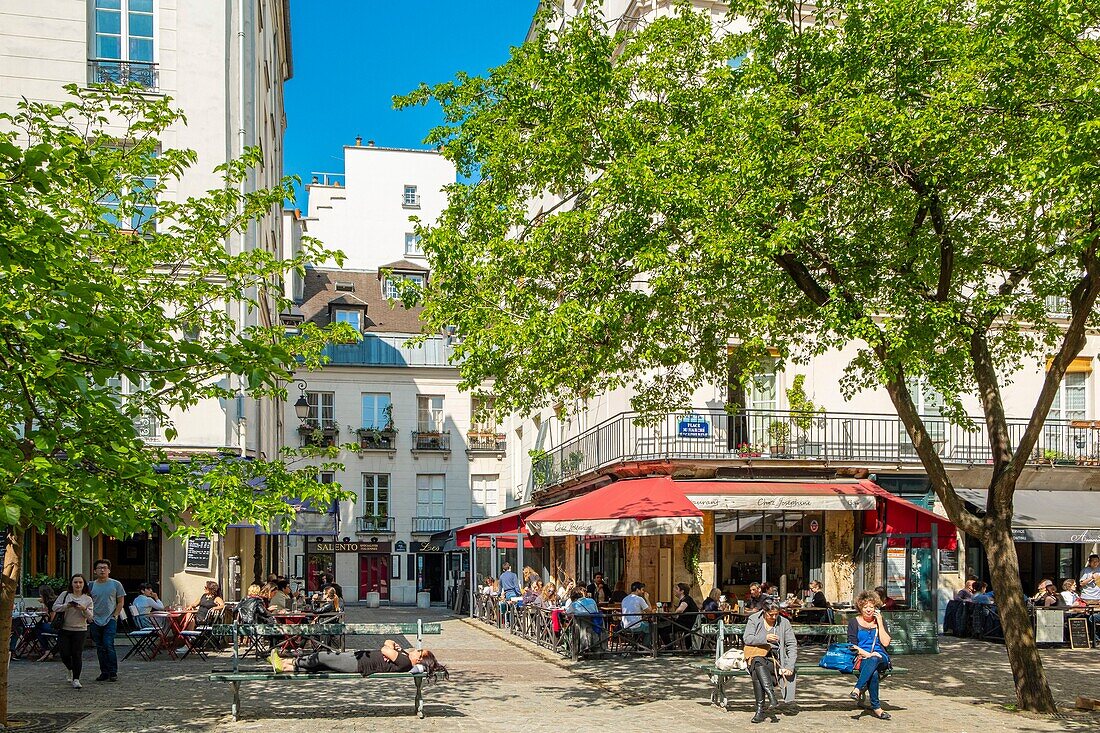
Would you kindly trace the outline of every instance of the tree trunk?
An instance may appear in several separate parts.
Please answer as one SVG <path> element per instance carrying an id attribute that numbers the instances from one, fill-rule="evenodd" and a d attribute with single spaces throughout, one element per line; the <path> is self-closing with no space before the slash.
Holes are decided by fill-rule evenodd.
<path id="1" fill-rule="evenodd" d="M 1053 715 L 1058 710 L 1046 679 L 1041 657 L 1037 648 L 1020 577 L 1018 559 L 1008 520 L 991 521 L 981 539 L 988 557 L 996 604 L 1004 634 L 1006 648 L 1013 676 L 1019 709 Z"/>
<path id="2" fill-rule="evenodd" d="M 19 526 L 10 528 L 0 528 L 0 531 L 10 531 L 3 559 L 3 571 L 0 577 L 0 638 L 6 645 L 10 637 L 12 625 L 12 615 L 20 570 L 23 530 Z M 8 728 L 8 692 L 10 653 L 4 652 L 0 661 L 0 725 Z"/>

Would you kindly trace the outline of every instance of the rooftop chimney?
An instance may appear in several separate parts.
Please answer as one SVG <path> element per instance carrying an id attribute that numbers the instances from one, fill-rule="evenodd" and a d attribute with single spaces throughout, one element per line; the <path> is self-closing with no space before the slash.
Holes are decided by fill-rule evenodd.
<path id="1" fill-rule="evenodd" d="M 375 145 L 375 141 L 373 140 L 368 140 L 367 142 L 367 146 L 370 147 L 374 147 Z"/>
<path id="2" fill-rule="evenodd" d="M 355 139 L 355 146 L 360 148 L 362 144 L 362 140 L 361 136 L 357 135 Z"/>
<path id="3" fill-rule="evenodd" d="M 313 174 L 311 183 L 314 184 L 318 184 L 319 180 L 318 176 L 314 175 Z"/>

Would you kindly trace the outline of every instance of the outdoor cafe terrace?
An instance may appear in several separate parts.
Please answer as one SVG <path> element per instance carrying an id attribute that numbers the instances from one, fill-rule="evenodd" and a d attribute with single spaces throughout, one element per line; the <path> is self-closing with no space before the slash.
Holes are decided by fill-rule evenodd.
<path id="1" fill-rule="evenodd" d="M 654 418 L 635 412 L 623 412 L 537 456 L 533 468 L 533 486 L 536 494 L 621 464 L 637 463 L 744 464 L 775 462 L 807 467 L 829 467 L 856 466 L 870 469 L 921 466 L 917 453 L 900 419 L 896 415 L 834 412 L 800 413 L 791 411 L 746 409 L 731 414 L 721 410 L 703 408 Z M 1029 459 L 1036 465 L 1100 468 L 1100 421 L 1047 421 Z M 958 426 L 941 417 L 922 417 L 935 450 L 950 471 L 986 471 L 992 460 L 984 418 L 970 418 L 971 426 Z M 1007 420 L 1011 442 L 1017 442 L 1028 425 L 1024 417 Z"/>

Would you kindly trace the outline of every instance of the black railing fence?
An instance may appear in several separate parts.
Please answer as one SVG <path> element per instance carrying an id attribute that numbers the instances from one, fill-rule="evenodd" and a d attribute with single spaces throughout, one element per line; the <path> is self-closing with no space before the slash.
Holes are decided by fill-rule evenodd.
<path id="1" fill-rule="evenodd" d="M 701 459 L 712 460 L 732 458 L 840 462 L 854 461 L 920 464 L 916 451 L 897 415 L 825 412 L 809 414 L 778 410 L 742 410 L 732 415 L 723 410 L 701 409 L 653 418 L 634 412 L 621 413 L 533 459 L 532 473 L 536 491 L 616 463 L 647 460 Z M 1059 421 L 1047 421 L 1030 458 L 1036 462 L 1100 464 L 1100 421 Z M 946 464 L 979 464 L 992 461 L 984 418 L 974 418 L 972 429 L 958 425 L 938 416 L 922 417 L 935 450 Z M 1011 444 L 1017 443 L 1027 427 L 1027 419 L 1008 419 Z"/>

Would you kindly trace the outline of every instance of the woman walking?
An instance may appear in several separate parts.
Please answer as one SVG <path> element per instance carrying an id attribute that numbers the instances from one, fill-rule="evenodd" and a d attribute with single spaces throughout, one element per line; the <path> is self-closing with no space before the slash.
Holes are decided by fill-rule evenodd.
<path id="1" fill-rule="evenodd" d="M 93 598 L 87 591 L 87 584 L 83 574 L 75 574 L 71 577 L 68 589 L 53 603 L 53 610 L 58 613 L 58 653 L 69 672 L 68 677 L 73 689 L 81 689 L 80 675 L 82 670 L 82 654 L 88 630 L 88 624 L 93 618 Z"/>
<path id="2" fill-rule="evenodd" d="M 892 717 L 882 709 L 879 694 L 881 674 L 890 667 L 890 657 L 886 650 L 891 642 L 891 637 L 886 629 L 880 609 L 882 603 L 878 593 L 871 591 L 864 591 L 856 598 L 856 606 L 859 611 L 858 615 L 849 620 L 847 634 L 849 643 L 857 654 L 859 663 L 858 677 L 855 687 L 848 697 L 858 702 L 861 698 L 864 691 L 869 692 L 872 715 L 881 720 L 888 720 Z"/>
<path id="3" fill-rule="evenodd" d="M 784 704 L 795 700 L 795 668 L 797 660 L 797 641 L 789 620 L 780 615 L 780 606 L 772 597 L 761 601 L 761 609 L 748 618 L 743 638 L 744 652 L 754 690 L 756 710 L 752 723 L 762 723 L 766 718 L 765 701 L 772 710 L 776 705 L 774 686 L 780 684 Z"/>

